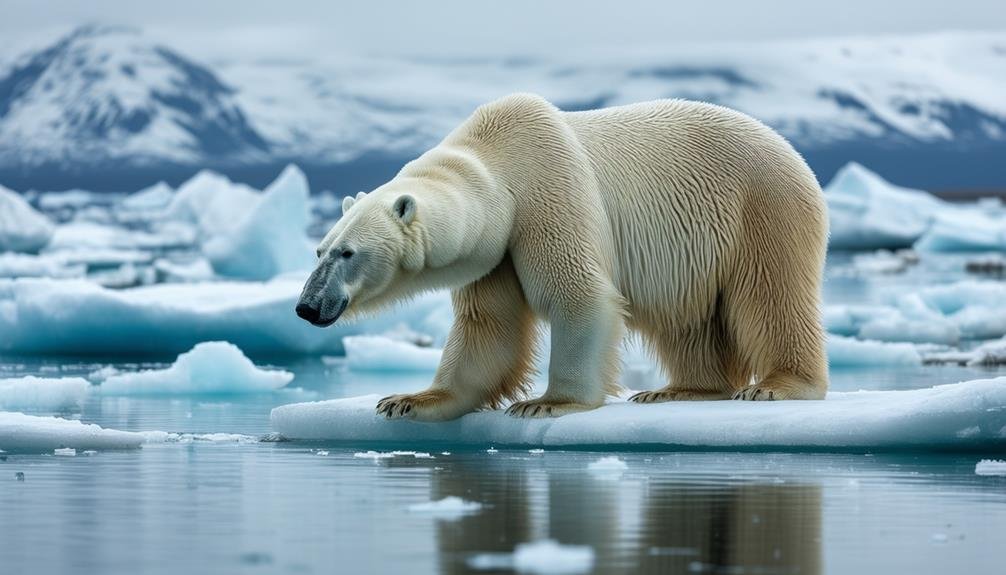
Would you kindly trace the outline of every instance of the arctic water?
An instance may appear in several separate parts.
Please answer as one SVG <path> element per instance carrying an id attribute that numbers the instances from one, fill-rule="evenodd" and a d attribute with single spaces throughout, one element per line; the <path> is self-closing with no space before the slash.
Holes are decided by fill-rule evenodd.
<path id="1" fill-rule="evenodd" d="M 296 374 L 292 388 L 270 393 L 196 396 L 89 396 L 75 417 L 113 429 L 201 434 L 228 433 L 233 437 L 182 437 L 132 450 L 63 456 L 10 453 L 0 464 L 0 560 L 4 573 L 458 573 L 475 571 L 481 557 L 506 557 L 517 544 L 552 539 L 563 545 L 590 546 L 594 573 L 794 573 L 997 572 L 1001 565 L 994 555 L 1006 525 L 1006 476 L 975 474 L 979 460 L 1003 458 L 1001 453 L 935 454 L 917 453 L 612 452 L 439 447 L 427 457 L 407 452 L 385 457 L 361 457 L 369 449 L 392 452 L 396 445 L 364 446 L 275 441 L 270 435 L 269 409 L 285 403 L 418 389 L 426 385 L 431 374 L 358 373 L 347 369 L 342 359 L 253 357 L 258 364 L 284 368 Z M 912 365 L 832 369 L 832 390 L 908 389 L 1006 374 L 1006 368 Z M 859 273 L 851 256 L 835 252 L 828 261 L 827 303 L 869 303 L 876 292 L 916 281 L 911 274 Z M 0 356 L 4 377 L 85 375 L 108 365 L 130 370 L 138 358 L 6 355 Z M 467 512 L 417 511 L 409 507 L 451 496 L 482 504 Z M 963 272 L 935 265 L 927 284 L 963 280 Z M 589 464 L 609 455 L 622 459 L 625 468 L 599 472 Z M 143 359 L 144 368 L 171 363 L 175 354 Z"/>

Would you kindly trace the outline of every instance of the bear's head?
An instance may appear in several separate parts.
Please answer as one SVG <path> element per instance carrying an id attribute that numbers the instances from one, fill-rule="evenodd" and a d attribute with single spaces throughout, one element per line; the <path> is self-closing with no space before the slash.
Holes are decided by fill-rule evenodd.
<path id="1" fill-rule="evenodd" d="M 402 277 L 417 273 L 422 269 L 425 257 L 418 218 L 419 204 L 413 195 L 388 189 L 381 189 L 369 194 L 360 193 L 355 197 L 346 197 L 343 202 L 343 215 L 323 239 L 317 250 L 318 263 L 306 283 L 296 307 L 296 314 L 314 325 L 324 327 L 332 324 L 347 311 L 353 314 L 375 310 L 402 296 L 396 292 L 406 283 Z"/>

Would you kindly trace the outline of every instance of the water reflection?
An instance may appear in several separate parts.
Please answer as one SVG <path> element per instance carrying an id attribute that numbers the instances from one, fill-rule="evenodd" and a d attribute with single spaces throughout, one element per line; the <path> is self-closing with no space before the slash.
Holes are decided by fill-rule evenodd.
<path id="1" fill-rule="evenodd" d="M 441 573 L 471 573 L 466 559 L 479 552 L 511 552 L 518 543 L 550 538 L 565 544 L 588 545 L 595 549 L 598 572 L 665 573 L 673 572 L 814 574 L 822 571 L 822 486 L 815 482 L 781 482 L 777 479 L 727 482 L 700 479 L 688 480 L 676 475 L 611 477 L 595 476 L 578 469 L 563 469 L 534 463 L 533 457 L 483 458 L 428 465 L 437 469 L 431 474 L 430 499 L 438 500 L 451 495 L 486 504 L 482 512 L 453 522 L 437 522 L 436 537 Z M 492 480 L 472 481 L 487 474 Z M 514 459 L 532 460 L 515 465 Z"/>

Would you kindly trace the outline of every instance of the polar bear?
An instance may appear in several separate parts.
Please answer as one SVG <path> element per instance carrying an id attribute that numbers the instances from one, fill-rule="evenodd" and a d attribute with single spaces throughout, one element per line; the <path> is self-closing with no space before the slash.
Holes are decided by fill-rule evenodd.
<path id="1" fill-rule="evenodd" d="M 817 179 L 797 152 L 776 132 L 744 114 L 717 105 L 681 100 L 664 100 L 583 112 L 563 112 L 539 96 L 517 93 L 482 106 L 438 145 L 404 167 L 395 178 L 370 193 L 344 199 L 344 214 L 318 246 L 318 264 L 304 287 L 296 312 L 314 325 L 328 326 L 343 314 L 369 313 L 429 289 L 451 288 L 455 317 L 438 370 L 428 390 L 384 398 L 376 408 L 383 416 L 428 421 L 452 419 L 472 411 L 513 401 L 506 412 L 519 417 L 550 417 L 596 408 L 618 391 L 619 349 L 626 329 L 640 333 L 666 372 L 668 386 L 635 394 L 631 401 L 821 399 L 828 385 L 819 300 L 827 237 L 826 207 Z M 540 319 L 552 326 L 547 391 L 539 398 L 527 399 Z"/>

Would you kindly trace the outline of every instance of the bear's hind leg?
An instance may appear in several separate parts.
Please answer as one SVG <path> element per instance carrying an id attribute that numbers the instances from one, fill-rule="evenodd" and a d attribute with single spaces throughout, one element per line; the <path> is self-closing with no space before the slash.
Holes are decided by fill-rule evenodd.
<path id="1" fill-rule="evenodd" d="M 724 328 L 715 320 L 707 324 L 674 336 L 663 334 L 648 337 L 651 347 L 656 351 L 665 373 L 671 382 L 662 389 L 637 393 L 628 399 L 637 403 L 655 403 L 671 401 L 729 400 L 738 387 L 744 384 L 749 376 Z"/>

